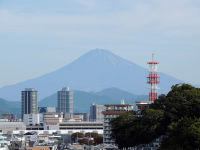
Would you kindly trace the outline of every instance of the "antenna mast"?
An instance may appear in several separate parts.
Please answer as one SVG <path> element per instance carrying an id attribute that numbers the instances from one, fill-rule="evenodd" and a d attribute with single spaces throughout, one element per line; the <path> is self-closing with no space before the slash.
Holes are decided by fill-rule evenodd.
<path id="1" fill-rule="evenodd" d="M 152 61 L 147 63 L 148 65 L 149 63 L 149 76 L 146 78 L 148 79 L 147 83 L 150 84 L 149 91 L 149 100 L 150 102 L 154 102 L 158 97 L 158 89 L 159 89 L 157 85 L 161 82 L 159 80 L 160 78 L 157 73 L 158 73 L 158 69 L 157 69 L 159 62 L 155 62 L 154 59 L 154 54 L 152 54 Z"/>

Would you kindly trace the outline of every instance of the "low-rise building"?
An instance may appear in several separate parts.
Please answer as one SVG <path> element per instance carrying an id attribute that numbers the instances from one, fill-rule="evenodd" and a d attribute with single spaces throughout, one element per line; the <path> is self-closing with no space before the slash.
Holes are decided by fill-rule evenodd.
<path id="1" fill-rule="evenodd" d="M 63 117 L 59 117 L 61 116 L 57 113 L 44 113 L 43 116 L 44 126 L 44 130 L 59 130 L 59 123 L 62 122 L 63 122 Z"/>
<path id="2" fill-rule="evenodd" d="M 54 122 L 47 122 L 45 123 L 44 124 L 44 130 L 59 130 L 59 123 L 54 123 L 56 122 L 52 123 Z"/>
<path id="3" fill-rule="evenodd" d="M 0 130 L 5 134 L 10 131 L 11 132 L 15 130 L 26 130 L 26 127 L 24 123 L 22 122 L 0 122 Z"/>
<path id="4" fill-rule="evenodd" d="M 74 113 L 74 115 L 83 115 L 83 121 L 89 121 L 89 114 L 87 113 Z"/>
<path id="5" fill-rule="evenodd" d="M 149 105 L 150 104 L 146 101 L 136 101 L 136 110 L 139 111 L 145 110 L 148 109 Z"/>
<path id="6" fill-rule="evenodd" d="M 31 125 L 26 125 L 26 130 L 44 130 L 44 126 L 41 122 L 41 124 Z"/>
<path id="7" fill-rule="evenodd" d="M 2 114 L 0 117 L 2 119 L 6 119 L 11 120 L 15 119 L 15 118 L 14 114 L 10 113 L 4 113 L 6 114 Z"/>
<path id="8" fill-rule="evenodd" d="M 67 130 L 71 132 L 71 133 L 78 132 L 96 132 L 100 134 L 104 133 L 103 132 L 103 123 L 101 122 L 63 122 L 59 124 L 59 130 Z"/>
<path id="9" fill-rule="evenodd" d="M 25 150 L 51 150 L 51 148 L 47 146 L 43 147 L 26 147 Z"/>
<path id="10" fill-rule="evenodd" d="M 42 113 L 40 114 L 47 113 L 55 113 L 56 111 L 56 107 L 38 107 L 38 113 Z"/>
<path id="11" fill-rule="evenodd" d="M 26 125 L 36 125 L 40 124 L 40 115 L 38 114 L 24 114 L 23 117 L 24 117 L 23 120 Z"/>
<path id="12" fill-rule="evenodd" d="M 6 136 L 5 138 L 2 134 L 2 132 L 0 132 L 0 150 L 7 150 L 8 146 L 7 148 L 8 142 L 7 140 L 6 142 Z"/>
<path id="13" fill-rule="evenodd" d="M 63 122 L 82 122 L 83 120 L 83 116 L 84 118 L 83 114 L 75 114 L 74 113 L 73 118 L 64 118 Z"/>
<path id="14" fill-rule="evenodd" d="M 59 123 L 63 121 L 63 118 L 58 115 L 60 114 L 56 113 L 45 113 L 43 117 L 44 124 L 45 123 Z"/>

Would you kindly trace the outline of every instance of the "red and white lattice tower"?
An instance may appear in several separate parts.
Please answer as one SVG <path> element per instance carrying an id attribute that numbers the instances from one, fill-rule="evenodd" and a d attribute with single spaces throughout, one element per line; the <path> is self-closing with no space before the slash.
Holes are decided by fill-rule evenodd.
<path id="1" fill-rule="evenodd" d="M 158 75 L 158 69 L 157 69 L 159 62 L 155 62 L 154 59 L 154 54 L 152 54 L 152 61 L 147 63 L 148 65 L 149 63 L 149 76 L 146 78 L 148 79 L 147 83 L 150 84 L 149 93 L 149 100 L 150 102 L 154 102 L 158 97 L 158 84 L 160 83 L 159 79 L 160 77 Z"/>

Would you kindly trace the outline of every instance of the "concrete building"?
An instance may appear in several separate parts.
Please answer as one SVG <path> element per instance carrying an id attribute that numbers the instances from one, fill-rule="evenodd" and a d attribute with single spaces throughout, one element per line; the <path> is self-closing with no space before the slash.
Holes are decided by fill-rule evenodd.
<path id="1" fill-rule="evenodd" d="M 66 119 L 67 118 L 73 118 L 73 92 L 68 89 L 70 88 L 64 87 L 66 88 L 62 88 L 62 90 L 57 92 L 57 96 L 58 106 L 57 106 L 58 108 L 57 109 L 60 114 L 62 111 Z"/>
<path id="2" fill-rule="evenodd" d="M 51 147 L 47 146 L 42 146 L 44 147 L 38 146 L 40 147 L 26 147 L 25 150 L 51 150 Z"/>
<path id="3" fill-rule="evenodd" d="M 38 107 L 38 113 L 52 113 L 56 112 L 56 107 Z"/>
<path id="4" fill-rule="evenodd" d="M 45 112 L 44 116 L 43 120 L 44 118 L 44 123 L 59 123 L 63 121 L 63 118 L 58 115 L 60 114 L 56 113 L 46 113 Z"/>
<path id="5" fill-rule="evenodd" d="M 87 113 L 74 113 L 74 115 L 79 115 L 83 115 L 83 120 L 81 121 L 87 121 L 88 123 L 89 119 L 89 114 Z M 74 117 L 75 117 L 76 116 L 74 116 Z"/>
<path id="6" fill-rule="evenodd" d="M 43 117 L 45 113 L 56 113 L 56 107 L 38 107 L 38 111 L 40 118 L 40 123 L 44 123 L 44 121 Z"/>
<path id="7" fill-rule="evenodd" d="M 112 104 L 104 105 L 105 107 L 105 111 L 102 112 L 104 116 L 104 130 L 103 128 L 104 132 L 103 137 L 104 144 L 110 144 L 115 145 L 115 141 L 112 139 L 110 135 L 111 135 L 111 128 L 110 121 L 112 118 L 116 118 L 117 117 L 121 114 L 125 113 L 126 112 L 133 112 L 133 104 L 124 104 L 124 101 L 122 101 L 121 104 Z"/>
<path id="8" fill-rule="evenodd" d="M 65 119 L 65 121 L 69 121 L 78 122 L 82 122 L 83 120 L 83 114 L 75 114 L 74 113 L 73 118 L 69 119 Z"/>
<path id="9" fill-rule="evenodd" d="M 25 130 L 26 128 L 25 124 L 22 122 L 1 122 L 0 125 L 0 130 L 5 134 L 7 134 L 9 132 L 13 132 L 15 130 Z"/>
<path id="10" fill-rule="evenodd" d="M 103 123 L 103 114 L 102 113 L 103 109 L 103 105 L 92 104 L 90 107 L 90 121 L 102 121 Z"/>
<path id="11" fill-rule="evenodd" d="M 26 125 L 36 125 L 40 124 L 40 115 L 38 114 L 24 114 L 23 119 L 25 120 L 23 120 Z"/>
<path id="12" fill-rule="evenodd" d="M 30 131 L 35 130 L 35 131 L 38 130 L 44 130 L 44 125 L 42 124 L 37 124 L 35 125 L 26 125 L 26 130 L 32 130 Z"/>
<path id="13" fill-rule="evenodd" d="M 67 130 L 72 133 L 79 132 L 95 132 L 101 134 L 103 133 L 103 123 L 101 122 L 63 122 L 59 124 L 59 129 L 60 131 L 65 130 Z"/>
<path id="14" fill-rule="evenodd" d="M 7 141 L 5 136 L 2 135 L 2 132 L 0 132 L 0 150 L 8 150 L 7 143 L 8 145 L 8 141 Z"/>
<path id="15" fill-rule="evenodd" d="M 33 88 L 26 88 L 25 90 L 21 92 L 21 97 L 22 101 L 21 105 L 22 105 L 21 109 L 22 108 L 21 112 L 22 118 L 23 119 L 24 114 L 37 114 L 38 112 L 38 98 L 37 91 Z"/>
<path id="16" fill-rule="evenodd" d="M 149 105 L 149 102 L 145 101 L 136 101 L 136 110 L 139 111 L 145 110 L 148 109 Z"/>
<path id="17" fill-rule="evenodd" d="M 44 130 L 58 130 L 59 128 L 59 123 L 63 121 L 63 118 L 58 115 L 60 114 L 56 113 L 45 113 L 44 115 L 43 113 L 44 125 Z"/>
<path id="18" fill-rule="evenodd" d="M 15 118 L 14 114 L 10 113 L 4 113 L 6 114 L 2 114 L 0 117 L 2 119 L 6 119 L 10 120 L 10 121 L 15 119 Z"/>

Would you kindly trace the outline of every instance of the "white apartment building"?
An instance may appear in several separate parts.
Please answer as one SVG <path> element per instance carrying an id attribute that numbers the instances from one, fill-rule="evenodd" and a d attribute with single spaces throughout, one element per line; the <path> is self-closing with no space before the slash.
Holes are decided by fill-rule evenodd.
<path id="1" fill-rule="evenodd" d="M 111 135 L 111 129 L 110 120 L 113 118 L 115 118 L 119 116 L 119 115 L 124 113 L 128 111 L 131 112 L 133 112 L 133 106 L 135 105 L 131 104 L 124 104 L 124 102 L 123 100 L 121 104 L 108 104 L 104 105 L 105 107 L 105 111 L 102 112 L 104 116 L 104 122 L 103 126 L 104 126 L 103 130 L 104 130 L 103 138 L 104 144 L 110 144 L 115 145 L 115 141 L 112 139 L 110 135 Z"/>
<path id="2" fill-rule="evenodd" d="M 40 115 L 38 114 L 24 114 L 23 116 L 23 120 L 26 125 L 33 125 L 40 124 Z"/>

